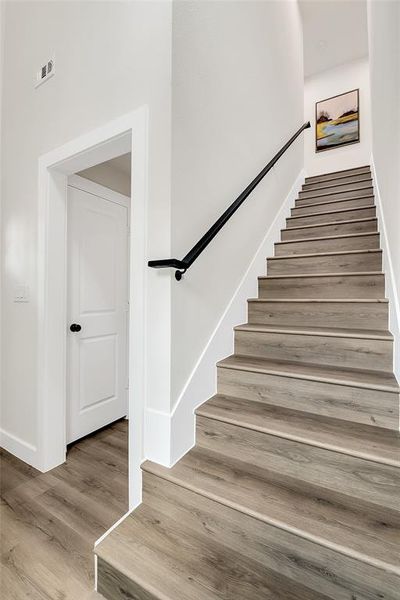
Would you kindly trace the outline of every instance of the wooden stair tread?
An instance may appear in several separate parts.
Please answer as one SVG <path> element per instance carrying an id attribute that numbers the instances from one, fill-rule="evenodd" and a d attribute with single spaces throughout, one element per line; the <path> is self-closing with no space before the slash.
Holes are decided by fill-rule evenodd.
<path id="1" fill-rule="evenodd" d="M 313 591 L 281 575 L 250 559 L 216 539 L 204 528 L 200 531 L 193 526 L 187 525 L 184 518 L 177 519 L 151 507 L 144 503 L 126 518 L 95 550 L 98 557 L 107 563 L 130 580 L 138 583 L 150 596 L 134 596 L 128 593 L 122 596 L 128 598 L 151 598 L 163 600 L 230 600 L 235 597 L 251 600 L 329 600 L 326 596 Z"/>
<path id="2" fill-rule="evenodd" d="M 273 374 L 295 378 L 307 379 L 344 385 L 391 392 L 398 394 L 400 390 L 399 386 L 394 375 L 387 372 L 356 369 L 350 369 L 307 363 L 267 359 L 254 357 L 236 355 L 232 355 L 216 363 L 219 368 L 229 368 L 248 371 Z"/>
<path id="3" fill-rule="evenodd" d="M 379 236 L 379 232 L 370 232 L 354 233 L 337 235 L 327 236 L 308 238 L 297 238 L 289 240 L 283 240 L 275 243 L 275 245 L 280 245 L 300 243 L 310 243 L 318 241 L 326 241 L 334 239 L 341 239 L 356 238 L 374 236 Z"/>
<path id="4" fill-rule="evenodd" d="M 329 183 L 336 185 L 343 183 L 343 184 L 358 183 L 358 181 L 362 181 L 364 179 L 360 179 L 353 181 L 348 180 L 355 177 L 363 178 L 364 177 L 371 178 L 372 176 L 371 171 L 363 171 L 365 172 L 353 173 L 345 173 L 342 175 L 338 174 L 336 177 L 334 174 L 323 176 L 324 175 L 315 176 L 315 179 L 306 177 L 302 189 L 307 186 L 314 185 L 324 184 Z M 323 179 L 317 179 L 323 177 Z"/>
<path id="5" fill-rule="evenodd" d="M 346 202 L 354 200 L 360 200 L 368 198 L 374 198 L 374 195 L 370 193 L 358 196 L 354 196 L 335 198 L 330 197 L 335 193 L 328 194 L 318 195 L 307 197 L 302 197 L 297 200 L 295 206 L 292 208 L 303 208 L 323 205 L 333 203 L 337 203 Z M 313 202 L 307 203 L 306 200 L 316 200 L 322 198 L 322 200 L 317 202 Z M 324 197 L 330 198 L 329 199 L 323 200 Z M 302 201 L 306 201 L 303 205 Z M 340 192 L 341 194 L 346 193 L 344 192 Z M 374 206 L 371 203 L 370 206 Z"/>
<path id="6" fill-rule="evenodd" d="M 297 303 L 295 302 L 304 303 L 382 303 L 387 304 L 389 301 L 385 298 L 380 299 L 378 298 L 373 298 L 369 299 L 364 298 L 358 299 L 360 298 L 332 298 L 334 299 L 326 298 L 272 298 L 264 297 L 260 298 L 249 298 L 247 302 L 264 303 L 277 303 L 281 302 L 286 303 Z"/>
<path id="7" fill-rule="evenodd" d="M 310 191 L 322 189 L 328 189 L 334 187 L 348 185 L 355 185 L 362 184 L 365 182 L 371 182 L 371 188 L 372 186 L 372 179 L 370 174 L 366 173 L 363 177 L 353 182 L 346 182 L 341 181 L 338 183 L 330 183 L 336 180 L 326 180 L 329 182 L 327 186 L 322 183 L 318 188 L 306 188 L 306 186 L 313 185 L 319 185 L 315 182 L 307 183 L 303 184 L 302 191 Z"/>
<path id="8" fill-rule="evenodd" d="M 360 271 L 358 272 L 338 272 L 316 273 L 308 273 L 284 274 L 268 275 L 258 276 L 258 280 L 267 279 L 305 278 L 314 277 L 341 277 L 364 276 L 383 275 L 382 271 Z"/>
<path id="9" fill-rule="evenodd" d="M 325 226 L 329 226 L 343 224 L 357 223 L 361 223 L 371 221 L 376 221 L 378 217 L 364 217 L 366 218 L 355 219 L 351 219 L 343 221 L 337 222 L 331 223 L 333 222 L 323 222 L 314 224 L 304 225 L 292 227 L 288 227 L 285 229 L 295 230 L 300 229 L 317 228 Z M 304 238 L 299 238 L 302 239 Z"/>
<path id="10" fill-rule="evenodd" d="M 400 568 L 396 540 L 400 523 L 399 512 L 385 508 L 385 525 L 379 522 L 380 508 L 373 505 L 368 506 L 362 501 L 346 498 L 341 494 L 329 493 L 330 501 L 325 497 L 321 489 L 312 485 L 251 464 L 201 447 L 196 446 L 170 469 L 148 461 L 141 466 L 144 470 L 241 512 L 321 545 L 325 546 L 369 564 L 400 574 Z M 376 464 L 376 477 L 382 468 L 391 469 Z M 365 461 L 352 459 L 359 462 L 360 469 Z"/>
<path id="11" fill-rule="evenodd" d="M 307 176 L 305 179 L 306 182 L 312 182 L 316 179 L 322 177 L 329 178 L 333 176 L 344 176 L 342 177 L 360 174 L 360 169 L 362 173 L 370 173 L 370 165 L 360 165 L 362 166 L 331 172 L 323 173 L 311 176 Z"/>
<path id="12" fill-rule="evenodd" d="M 333 214 L 352 211 L 359 210 L 374 208 L 374 205 L 365 205 L 356 207 L 348 208 L 342 208 L 330 210 L 322 212 L 312 212 L 300 215 L 297 215 L 288 217 L 288 219 L 298 219 L 313 216 L 319 216 L 323 217 L 325 215 L 329 214 Z"/>
<path id="13" fill-rule="evenodd" d="M 330 191 L 323 193 L 318 193 L 321 191 L 319 189 L 315 190 L 302 190 L 301 193 L 302 195 L 298 197 L 298 201 L 311 199 L 318 198 L 323 198 L 329 196 L 333 196 L 337 194 L 344 194 L 348 192 L 366 192 L 362 195 L 358 196 L 351 196 L 346 198 L 345 200 L 364 197 L 374 197 L 372 184 L 368 186 L 363 186 L 358 188 L 354 188 L 350 190 Z M 332 200 L 333 201 L 337 201 L 344 200 L 343 198 Z M 371 190 L 371 192 L 367 193 L 366 190 Z"/>
<path id="14" fill-rule="evenodd" d="M 400 433 L 381 429 L 376 427 L 349 422 L 295 410 L 270 405 L 259 402 L 217 394 L 197 409 L 196 414 L 281 437 L 298 441 L 355 456 L 376 462 L 400 467 Z"/>
<path id="15" fill-rule="evenodd" d="M 271 261 L 276 260 L 281 260 L 297 258 L 302 258 L 319 257 L 341 255 L 369 254 L 376 253 L 382 253 L 382 249 L 360 249 L 358 250 L 352 250 L 336 251 L 326 252 L 306 253 L 293 255 L 293 254 L 284 255 L 276 256 L 271 256 L 267 259 Z"/>
<path id="16" fill-rule="evenodd" d="M 342 337 L 385 340 L 393 340 L 393 336 L 389 331 L 377 330 L 352 329 L 338 328 L 332 328 L 304 326 L 267 325 L 246 323 L 233 328 L 237 331 L 268 332 L 275 333 L 297 334 L 315 336 Z"/>

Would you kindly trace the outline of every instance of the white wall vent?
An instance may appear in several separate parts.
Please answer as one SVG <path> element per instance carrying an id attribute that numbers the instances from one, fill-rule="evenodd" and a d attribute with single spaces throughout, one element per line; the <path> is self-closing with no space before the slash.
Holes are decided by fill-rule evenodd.
<path id="1" fill-rule="evenodd" d="M 37 74 L 35 85 L 36 88 L 52 77 L 55 73 L 55 61 L 54 57 L 49 60 L 43 65 L 41 67 Z"/>

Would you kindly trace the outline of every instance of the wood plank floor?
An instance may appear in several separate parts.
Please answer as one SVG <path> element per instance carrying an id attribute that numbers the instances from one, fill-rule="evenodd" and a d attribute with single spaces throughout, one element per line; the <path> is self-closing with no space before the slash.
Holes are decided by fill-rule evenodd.
<path id="1" fill-rule="evenodd" d="M 76 443 L 69 448 L 66 463 L 44 474 L 17 459 L 4 450 L 0 450 L 1 466 L 1 566 L 0 597 L 5 600 L 88 600 L 93 598 L 92 593 L 94 586 L 94 567 L 93 546 L 95 541 L 128 510 L 128 421 L 122 420 Z"/>

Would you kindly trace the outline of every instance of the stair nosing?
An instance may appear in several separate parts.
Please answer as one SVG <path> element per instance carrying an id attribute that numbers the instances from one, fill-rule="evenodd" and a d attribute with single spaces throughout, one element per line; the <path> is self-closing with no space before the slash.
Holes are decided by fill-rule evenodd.
<path id="1" fill-rule="evenodd" d="M 342 251 L 320 252 L 315 253 L 295 254 L 289 255 L 273 256 L 267 257 L 267 260 L 271 260 L 292 259 L 313 257 L 338 255 L 351 254 L 374 253 L 382 253 L 382 249 L 368 249 L 348 250 Z"/>
<path id="2" fill-rule="evenodd" d="M 309 326 L 297 329 L 283 329 L 278 326 L 245 323 L 234 327 L 234 331 L 249 331 L 255 333 L 276 333 L 290 335 L 300 335 L 322 337 L 342 338 L 351 339 L 366 339 L 388 341 L 393 341 L 393 336 L 388 330 L 386 335 L 376 333 L 372 334 L 362 332 L 365 330 L 353 330 L 349 329 L 350 334 L 339 331 L 334 331 L 336 328 L 329 328 L 326 330 L 320 328 L 316 330 Z"/>
<path id="3" fill-rule="evenodd" d="M 291 209 L 300 209 L 307 208 L 315 206 L 320 206 L 334 203 L 334 204 L 369 198 L 374 198 L 374 194 L 368 194 L 359 196 L 356 197 L 342 198 L 317 202 L 310 203 L 308 204 L 296 205 Z M 356 209 L 359 207 L 353 207 Z M 373 204 L 369 206 L 374 206 Z"/>
<path id="4" fill-rule="evenodd" d="M 371 187 L 373 187 L 373 180 L 371 174 L 366 173 L 367 177 L 358 181 L 350 182 L 344 182 L 336 184 L 335 183 L 328 185 L 323 185 L 319 188 L 306 190 L 305 191 L 304 186 L 311 185 L 317 185 L 323 182 L 304 183 L 300 191 L 304 192 L 311 191 L 317 191 L 320 189 L 327 189 L 338 186 L 362 184 L 363 183 L 369 181 L 371 182 Z M 335 179 L 330 180 L 325 181 L 335 181 Z M 346 177 L 352 177 L 350 175 Z M 364 174 L 359 174 L 362 175 Z"/>
<path id="5" fill-rule="evenodd" d="M 348 224 L 365 222 L 374 220 L 377 221 L 377 216 L 373 217 L 366 217 L 359 219 L 352 219 L 344 221 L 336 222 L 325 222 L 314 224 L 306 225 L 302 225 L 294 227 L 287 227 L 281 230 L 281 232 L 291 230 L 311 228 L 314 228 L 326 226 L 334 226 L 339 224 Z"/>
<path id="6" fill-rule="evenodd" d="M 388 304 L 390 301 L 386 298 L 378 299 L 373 298 L 369 299 L 361 298 L 363 299 L 355 298 L 332 298 L 334 299 L 326 298 L 262 298 L 256 297 L 254 298 L 248 298 L 247 302 L 255 302 L 266 303 L 270 302 L 275 303 L 281 302 L 286 303 L 293 303 L 297 302 L 304 303 L 353 303 L 378 304 Z"/>
<path id="7" fill-rule="evenodd" d="M 210 414 L 207 414 L 207 408 L 201 408 L 206 406 L 206 402 L 196 409 L 196 415 L 201 417 L 215 420 L 221 422 L 230 424 L 250 430 L 284 439 L 334 452 L 377 463 L 395 467 L 400 467 L 400 460 L 394 460 L 388 459 L 361 451 L 351 450 L 343 446 L 335 445 L 328 442 L 324 443 L 299 435 L 293 434 L 264 426 L 252 424 L 228 417 L 224 417 L 212 414 L 212 409 L 208 409 Z M 252 400 L 248 402 L 256 402 L 258 401 Z"/>
<path id="8" fill-rule="evenodd" d="M 332 236 L 323 236 L 311 238 L 298 238 L 287 240 L 282 240 L 275 243 L 275 245 L 297 243 L 306 243 L 318 241 L 334 240 L 339 239 L 357 238 L 365 236 L 380 236 L 380 234 L 377 230 L 376 232 L 359 232 L 355 233 L 343 234 Z"/>
<path id="9" fill-rule="evenodd" d="M 287 219 L 296 219 L 309 217 L 314 216 L 320 216 L 328 214 L 334 214 L 342 212 L 346 212 L 358 210 L 363 210 L 367 209 L 376 208 L 376 205 L 364 205 L 362 206 L 345 208 L 345 209 L 341 208 L 329 211 L 326 211 L 318 213 L 310 213 L 302 215 L 298 215 L 287 217 Z M 329 222 L 326 224 L 331 224 L 335 223 L 336 224 L 343 222 L 341 221 L 337 221 L 333 222 Z M 289 226 L 287 229 L 291 229 Z M 370 218 L 375 218 L 374 216 Z M 326 204 L 328 203 L 323 203 Z"/>
<path id="10" fill-rule="evenodd" d="M 305 192 L 316 192 L 320 190 L 300 190 L 297 200 L 307 200 L 311 199 L 339 194 L 344 194 L 344 193 L 360 191 L 367 190 L 370 188 L 374 189 L 372 183 L 371 185 L 365 186 L 360 187 L 349 190 L 341 190 L 332 192 L 328 192 L 320 194 L 311 195 L 311 196 L 304 195 Z M 364 194 L 367 195 L 374 195 L 373 192 L 370 194 Z"/>
<path id="11" fill-rule="evenodd" d="M 204 489 L 189 482 L 184 478 L 180 478 L 164 470 L 160 473 L 150 467 L 151 461 L 145 461 L 141 466 L 142 470 L 153 475 L 182 487 L 227 507 L 247 515 L 257 520 L 268 524 L 308 540 L 321 546 L 327 548 L 364 563 L 395 574 L 400 574 L 400 567 L 385 562 L 336 543 L 332 543 L 329 539 L 323 538 L 296 527 L 291 526 L 283 521 L 270 517 L 265 513 L 263 514 L 244 505 Z M 215 451 L 214 454 L 220 454 Z"/>
<path id="12" fill-rule="evenodd" d="M 277 279 L 288 278 L 296 278 L 319 277 L 337 277 L 366 276 L 384 276 L 383 271 L 361 271 L 357 272 L 344 272 L 312 273 L 309 274 L 305 273 L 301 274 L 273 275 L 268 275 L 258 276 L 259 280 Z"/>
<path id="13" fill-rule="evenodd" d="M 398 394 L 400 393 L 400 388 L 398 385 L 394 386 L 376 383 L 368 383 L 352 380 L 345 380 L 329 376 L 324 377 L 320 375 L 300 373 L 295 373 L 289 370 L 291 364 L 288 364 L 288 370 L 283 371 L 272 367 L 248 365 L 235 363 L 226 364 L 223 361 L 227 359 L 223 359 L 217 362 L 217 368 L 222 368 L 277 376 L 288 377 L 294 379 L 299 379 L 349 387 L 354 387 L 362 389 L 367 389 Z M 243 358 L 252 358 L 246 356 Z"/>

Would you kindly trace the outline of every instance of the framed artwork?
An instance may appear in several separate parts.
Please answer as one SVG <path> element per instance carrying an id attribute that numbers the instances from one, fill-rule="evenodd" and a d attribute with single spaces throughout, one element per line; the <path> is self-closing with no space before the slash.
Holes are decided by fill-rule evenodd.
<path id="1" fill-rule="evenodd" d="M 360 138 L 359 115 L 359 89 L 350 91 L 318 102 L 316 104 L 316 124 L 315 128 L 316 134 L 316 152 L 319 152 L 359 142 Z"/>

